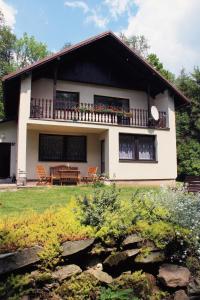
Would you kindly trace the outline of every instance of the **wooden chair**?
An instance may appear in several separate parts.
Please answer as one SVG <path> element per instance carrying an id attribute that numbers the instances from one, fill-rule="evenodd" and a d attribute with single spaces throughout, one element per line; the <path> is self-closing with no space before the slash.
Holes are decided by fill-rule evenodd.
<path id="1" fill-rule="evenodd" d="M 82 179 L 82 181 L 88 183 L 88 182 L 92 182 L 96 181 L 97 177 L 97 173 L 98 167 L 88 167 L 88 174 L 87 176 L 83 176 Z"/>
<path id="2" fill-rule="evenodd" d="M 39 181 L 38 181 L 37 185 L 43 185 L 52 184 L 52 177 L 47 175 L 46 172 L 46 171 L 43 165 L 38 165 L 36 166 L 36 170 L 37 176 Z"/>

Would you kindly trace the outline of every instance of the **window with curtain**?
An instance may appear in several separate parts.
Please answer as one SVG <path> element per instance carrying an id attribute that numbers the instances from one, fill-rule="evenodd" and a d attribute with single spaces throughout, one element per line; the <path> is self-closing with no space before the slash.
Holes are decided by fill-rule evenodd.
<path id="1" fill-rule="evenodd" d="M 146 161 L 154 161 L 155 159 L 155 136 L 140 135 L 126 134 L 120 134 L 119 137 L 119 159 L 122 160 L 132 160 L 139 161 L 137 160 Z"/>
<path id="2" fill-rule="evenodd" d="M 86 136 L 54 135 L 40 134 L 39 139 L 39 161 L 56 161 L 79 162 L 86 162 L 87 147 L 86 142 Z"/>

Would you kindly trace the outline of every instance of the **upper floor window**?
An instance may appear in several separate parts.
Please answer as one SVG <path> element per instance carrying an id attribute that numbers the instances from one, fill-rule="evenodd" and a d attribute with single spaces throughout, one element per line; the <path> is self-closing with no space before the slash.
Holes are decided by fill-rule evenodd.
<path id="1" fill-rule="evenodd" d="M 94 98 L 94 105 L 97 106 L 107 109 L 108 108 L 114 111 L 124 111 L 128 112 L 129 110 L 129 99 L 112 97 L 95 95 Z M 126 125 L 130 125 L 130 119 L 126 117 L 118 115 L 117 118 L 117 123 L 119 124 Z"/>
<path id="2" fill-rule="evenodd" d="M 86 136 L 82 136 L 60 135 L 40 134 L 39 139 L 39 160 L 42 161 L 58 161 L 79 162 L 86 162 Z"/>
<path id="3" fill-rule="evenodd" d="M 56 91 L 56 98 L 55 109 L 59 109 L 74 108 L 78 106 L 79 104 L 79 93 L 77 92 L 60 91 Z"/>
<path id="4" fill-rule="evenodd" d="M 95 95 L 94 98 L 94 104 L 96 105 L 103 106 L 107 108 L 109 107 L 116 108 L 119 110 L 122 110 L 129 111 L 129 99 L 121 98 L 112 97 L 104 96 Z"/>
<path id="5" fill-rule="evenodd" d="M 145 135 L 124 134 L 119 134 L 119 159 L 122 160 L 126 160 L 145 161 L 155 161 L 155 136 Z"/>

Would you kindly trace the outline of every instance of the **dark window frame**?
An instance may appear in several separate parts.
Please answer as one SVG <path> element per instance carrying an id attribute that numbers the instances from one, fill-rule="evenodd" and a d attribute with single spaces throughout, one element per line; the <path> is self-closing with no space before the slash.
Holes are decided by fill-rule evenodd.
<path id="1" fill-rule="evenodd" d="M 56 97 L 55 102 L 60 101 L 62 100 L 57 99 L 57 92 L 58 94 L 61 93 L 76 94 L 77 95 L 78 103 L 77 104 L 79 107 L 80 103 L 80 92 L 67 91 L 61 90 L 56 90 Z M 55 108 L 59 110 L 59 106 L 58 108 Z M 63 102 L 64 104 L 64 101 Z"/>
<path id="2" fill-rule="evenodd" d="M 105 98 L 110 99 L 119 100 L 123 101 L 124 100 L 128 101 L 128 110 L 130 110 L 130 99 L 129 98 L 115 97 L 110 96 L 100 95 L 94 94 L 94 105 L 96 105 L 95 101 L 95 97 L 101 97 L 107 99 Z"/>
<path id="3" fill-rule="evenodd" d="M 151 135 L 139 134 L 119 133 L 119 161 L 122 162 L 127 162 L 150 163 L 155 163 L 159 162 L 156 160 L 156 135 Z M 120 135 L 129 136 L 135 137 L 134 138 L 134 147 L 135 159 L 121 158 L 120 157 Z M 153 159 L 140 159 L 139 156 L 139 138 L 143 138 L 141 137 L 152 137 L 153 141 Z"/>
<path id="4" fill-rule="evenodd" d="M 43 134 L 39 134 L 39 142 L 38 157 L 38 161 L 45 162 L 76 162 L 87 163 L 87 136 L 81 135 L 68 135 L 50 134 L 45 134 L 41 133 Z M 45 159 L 41 157 L 42 155 L 41 150 L 41 146 L 42 136 L 57 136 L 61 137 L 66 140 L 70 138 L 71 137 L 79 137 L 83 138 L 83 140 L 84 158 L 81 160 L 71 160 L 67 159 L 64 155 L 64 149 L 67 143 L 68 142 L 64 143 L 63 142 L 62 157 L 61 159 L 57 159 L 55 160 L 54 158 L 50 159 Z"/>

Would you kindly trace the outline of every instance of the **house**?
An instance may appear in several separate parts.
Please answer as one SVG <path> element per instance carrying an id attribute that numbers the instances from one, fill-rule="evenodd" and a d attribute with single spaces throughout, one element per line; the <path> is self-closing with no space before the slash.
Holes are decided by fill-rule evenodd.
<path id="1" fill-rule="evenodd" d="M 106 32 L 73 46 L 8 75 L 3 78 L 3 82 L 5 109 L 5 118 L 0 125 L 0 178 L 16 175 L 18 183 L 22 180 L 36 180 L 36 164 L 43 164 L 49 173 L 49 167 L 64 163 L 79 167 L 82 175 L 86 175 L 88 166 L 98 166 L 99 172 L 108 174 L 111 180 L 130 183 L 136 182 L 140 183 L 173 184 L 177 176 L 176 145 L 175 114 L 176 107 L 188 104 L 188 99 L 136 53 L 131 50 L 116 36 L 111 32 Z"/>

